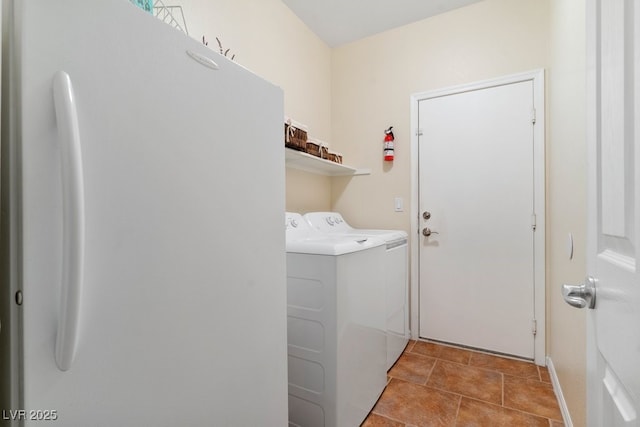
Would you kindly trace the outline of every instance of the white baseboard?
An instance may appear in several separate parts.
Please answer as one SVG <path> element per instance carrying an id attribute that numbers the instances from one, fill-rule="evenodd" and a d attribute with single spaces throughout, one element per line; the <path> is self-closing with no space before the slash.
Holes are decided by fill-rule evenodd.
<path id="1" fill-rule="evenodd" d="M 552 361 L 550 357 L 546 356 L 546 364 L 548 369 L 555 394 L 558 401 L 563 419 L 564 425 L 567 427 L 573 427 L 573 425 L 567 405 L 563 395 L 559 380 Z"/>

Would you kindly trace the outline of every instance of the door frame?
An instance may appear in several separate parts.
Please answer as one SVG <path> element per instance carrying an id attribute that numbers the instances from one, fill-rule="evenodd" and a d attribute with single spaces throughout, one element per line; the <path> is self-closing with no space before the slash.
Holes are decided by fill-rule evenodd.
<path id="1" fill-rule="evenodd" d="M 419 270 L 420 266 L 419 247 L 420 217 L 419 206 L 419 134 L 419 119 L 418 110 L 419 102 L 423 100 L 509 84 L 529 81 L 533 82 L 534 111 L 531 118 L 535 118 L 534 135 L 534 207 L 536 214 L 536 230 L 534 234 L 534 311 L 537 331 L 534 338 L 534 362 L 538 365 L 546 366 L 546 262 L 545 255 L 546 229 L 545 225 L 546 213 L 545 199 L 546 195 L 545 138 L 545 72 L 543 68 L 531 71 L 455 86 L 412 94 L 410 98 L 411 104 L 411 228 L 410 314 L 411 338 L 419 339 Z"/>

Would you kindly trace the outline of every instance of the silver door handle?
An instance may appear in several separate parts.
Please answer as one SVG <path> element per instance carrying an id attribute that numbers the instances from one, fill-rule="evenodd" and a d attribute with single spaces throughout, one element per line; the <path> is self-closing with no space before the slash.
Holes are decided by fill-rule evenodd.
<path id="1" fill-rule="evenodd" d="M 579 285 L 562 284 L 562 294 L 565 301 L 570 305 L 577 308 L 583 308 L 587 307 L 591 309 L 595 308 L 596 298 L 596 279 L 590 276 L 588 276 L 583 284 Z"/>
<path id="2" fill-rule="evenodd" d="M 440 233 L 436 231 L 432 231 L 430 228 L 426 227 L 422 230 L 422 232 L 423 236 L 428 237 L 432 234 L 438 234 Z"/>

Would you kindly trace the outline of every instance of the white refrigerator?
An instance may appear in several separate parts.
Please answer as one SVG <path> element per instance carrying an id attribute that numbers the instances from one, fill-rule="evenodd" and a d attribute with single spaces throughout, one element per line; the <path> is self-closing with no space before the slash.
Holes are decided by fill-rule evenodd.
<path id="1" fill-rule="evenodd" d="M 3 2 L 2 111 L 2 285 L 0 309 L 1 422 L 10 425 L 111 426 L 285 426 L 287 422 L 287 362 L 285 246 L 282 220 L 284 213 L 283 91 L 124 0 L 11 0 Z"/>

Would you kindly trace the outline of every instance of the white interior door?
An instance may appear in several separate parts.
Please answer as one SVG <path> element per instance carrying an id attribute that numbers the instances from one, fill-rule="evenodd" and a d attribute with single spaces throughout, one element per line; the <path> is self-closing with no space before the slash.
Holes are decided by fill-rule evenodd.
<path id="1" fill-rule="evenodd" d="M 533 359 L 535 355 L 535 214 L 536 210 L 534 133 L 535 119 L 533 79 L 517 80 L 509 83 L 480 85 L 430 97 L 419 101 L 418 110 L 420 135 L 418 143 L 419 161 L 420 236 L 419 241 L 419 332 L 421 337 Z M 421 233 L 428 228 L 433 234 L 427 237 Z M 430 219 L 425 219 L 424 212 L 430 212 Z"/>
<path id="2" fill-rule="evenodd" d="M 588 5 L 588 144 L 589 148 L 588 219 L 588 274 L 595 279 L 595 307 L 587 313 L 588 422 L 589 426 L 640 426 L 640 283 L 639 262 L 640 234 L 640 6 L 634 1 L 589 0 Z"/>

